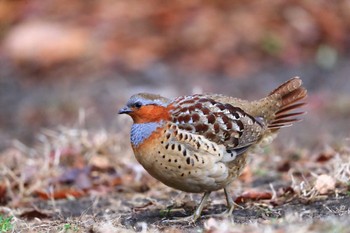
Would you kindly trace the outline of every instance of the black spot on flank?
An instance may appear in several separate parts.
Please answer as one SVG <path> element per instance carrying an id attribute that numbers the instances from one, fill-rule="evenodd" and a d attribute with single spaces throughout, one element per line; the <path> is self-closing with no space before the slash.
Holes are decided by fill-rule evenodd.
<path id="1" fill-rule="evenodd" d="M 158 155 L 159 154 L 162 152 L 158 151 Z"/>
<path id="2" fill-rule="evenodd" d="M 166 151 L 169 147 L 169 144 L 166 144 L 165 147 Z"/>
<path id="3" fill-rule="evenodd" d="M 168 169 L 166 166 L 165 169 Z"/>
<path id="4" fill-rule="evenodd" d="M 171 162 L 171 159 L 169 159 L 168 162 Z"/>
<path id="5" fill-rule="evenodd" d="M 182 140 L 183 138 L 183 134 L 181 132 L 179 135 L 179 140 Z"/>
<path id="6" fill-rule="evenodd" d="M 161 141 L 161 144 L 164 144 L 164 141 Z"/>
<path id="7" fill-rule="evenodd" d="M 172 150 L 175 150 L 175 144 L 172 144 L 171 147 Z"/>
<path id="8" fill-rule="evenodd" d="M 217 150 L 214 145 L 215 144 L 211 144 L 212 148 L 214 151 L 215 153 Z"/>
<path id="9" fill-rule="evenodd" d="M 183 178 L 184 174 L 184 173 L 182 173 L 181 175 Z"/>
<path id="10" fill-rule="evenodd" d="M 231 157 L 235 156 L 233 154 L 233 153 L 231 153 Z"/>
<path id="11" fill-rule="evenodd" d="M 177 137 L 178 132 L 176 129 L 174 132 L 175 137 L 176 135 Z"/>
<path id="12" fill-rule="evenodd" d="M 180 166 L 179 164 L 178 169 L 181 169 L 181 165 Z"/>
<path id="13" fill-rule="evenodd" d="M 166 138 L 169 139 L 171 135 L 169 133 L 168 135 L 167 133 Z"/>
<path id="14" fill-rule="evenodd" d="M 191 172 L 191 171 L 189 171 L 188 173 L 190 176 Z"/>
<path id="15" fill-rule="evenodd" d="M 203 157 L 202 160 L 202 164 L 204 164 L 205 163 Z"/>
<path id="16" fill-rule="evenodd" d="M 177 163 L 177 159 L 175 159 L 174 162 Z"/>
<path id="17" fill-rule="evenodd" d="M 189 166 L 191 162 L 191 161 L 190 157 L 189 156 L 186 160 L 186 162 Z"/>
<path id="18" fill-rule="evenodd" d="M 189 135 L 185 134 L 184 140 L 188 140 L 188 136 Z"/>
<path id="19" fill-rule="evenodd" d="M 179 143 L 178 147 L 178 151 L 181 151 L 182 149 L 181 145 Z"/>
<path id="20" fill-rule="evenodd" d="M 197 145 L 197 149 L 199 149 L 201 145 L 200 144 L 198 141 L 196 144 Z"/>
<path id="21" fill-rule="evenodd" d="M 165 158 L 165 155 L 163 155 L 162 158 Z"/>
<path id="22" fill-rule="evenodd" d="M 161 166 L 164 164 L 160 163 Z"/>
<path id="23" fill-rule="evenodd" d="M 194 156 L 199 163 L 199 159 L 197 155 L 197 154 L 194 154 Z"/>
<path id="24" fill-rule="evenodd" d="M 186 156 L 187 154 L 186 148 L 185 150 L 183 150 L 182 154 L 183 152 L 183 156 Z"/>

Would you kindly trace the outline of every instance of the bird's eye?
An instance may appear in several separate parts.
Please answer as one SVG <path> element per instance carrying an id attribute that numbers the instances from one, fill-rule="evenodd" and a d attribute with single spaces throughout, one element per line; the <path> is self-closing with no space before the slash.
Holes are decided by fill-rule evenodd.
<path id="1" fill-rule="evenodd" d="M 142 104 L 141 102 L 136 102 L 134 105 L 134 107 L 139 108 L 143 105 Z"/>

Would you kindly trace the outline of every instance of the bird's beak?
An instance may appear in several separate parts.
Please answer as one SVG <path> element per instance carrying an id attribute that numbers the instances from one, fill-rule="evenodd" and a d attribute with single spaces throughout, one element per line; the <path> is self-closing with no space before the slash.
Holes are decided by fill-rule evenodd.
<path id="1" fill-rule="evenodd" d="M 126 106 L 122 108 L 118 111 L 118 114 L 128 114 L 132 112 L 132 110 L 128 107 Z"/>

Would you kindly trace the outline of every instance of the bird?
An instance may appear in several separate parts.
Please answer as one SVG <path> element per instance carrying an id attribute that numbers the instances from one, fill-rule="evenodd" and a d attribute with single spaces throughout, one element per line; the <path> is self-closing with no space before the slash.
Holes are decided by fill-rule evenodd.
<path id="1" fill-rule="evenodd" d="M 224 189 L 228 209 L 223 213 L 226 217 L 232 215 L 235 204 L 229 192 L 228 187 L 242 172 L 247 163 L 249 151 L 258 145 L 265 145 L 269 143 L 276 137 L 279 130 L 301 120 L 299 116 L 306 113 L 301 107 L 305 105 L 303 101 L 307 95 L 307 91 L 302 84 L 302 80 L 298 77 L 294 77 L 273 90 L 267 97 L 253 101 L 249 101 L 219 94 L 197 94 L 182 96 L 172 99 L 155 94 L 143 93 L 132 95 L 124 107 L 119 110 L 118 114 L 128 114 L 133 120 L 130 135 L 131 146 L 137 160 L 149 174 L 164 184 L 175 189 L 190 193 L 203 193 L 203 197 L 193 214 L 183 219 L 194 222 L 198 220 L 211 192 Z"/>

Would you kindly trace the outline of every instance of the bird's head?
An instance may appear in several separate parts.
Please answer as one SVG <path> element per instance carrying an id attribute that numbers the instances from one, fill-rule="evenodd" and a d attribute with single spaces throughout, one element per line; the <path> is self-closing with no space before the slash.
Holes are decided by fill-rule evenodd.
<path id="1" fill-rule="evenodd" d="M 125 106 L 119 110 L 119 114 L 126 114 L 130 115 L 135 123 L 139 123 L 158 122 L 162 120 L 166 120 L 169 119 L 169 111 L 171 108 L 170 104 L 171 100 L 168 99 L 159 95 L 144 93 L 140 93 L 132 96 L 130 98 L 127 102 L 126 106 Z"/>

